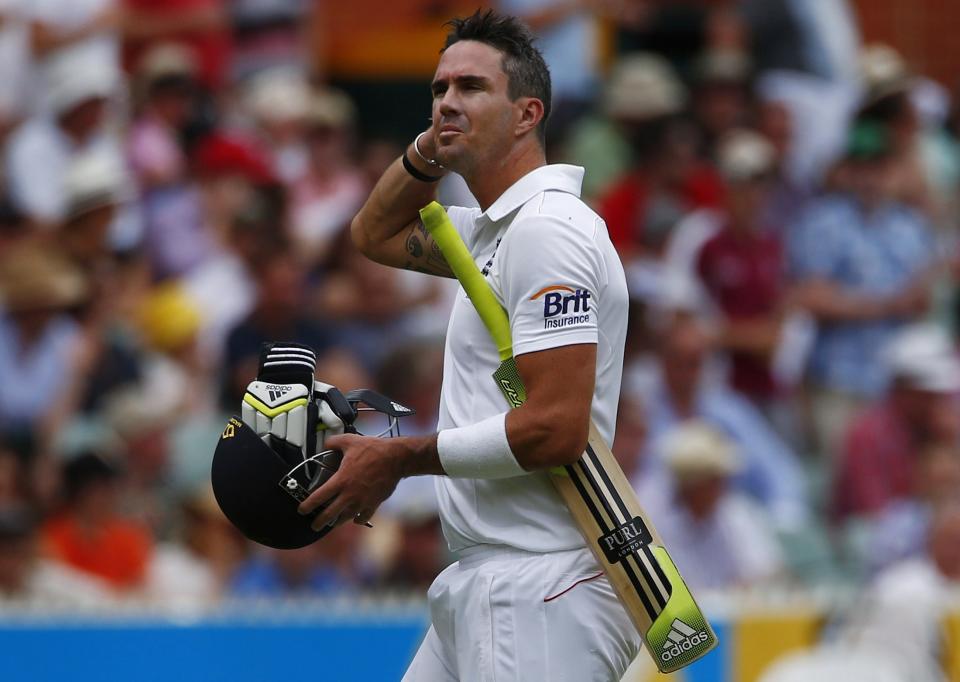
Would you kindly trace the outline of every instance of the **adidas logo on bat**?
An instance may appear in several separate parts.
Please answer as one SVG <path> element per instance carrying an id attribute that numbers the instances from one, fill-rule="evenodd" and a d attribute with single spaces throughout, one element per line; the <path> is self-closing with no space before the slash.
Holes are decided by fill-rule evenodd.
<path id="1" fill-rule="evenodd" d="M 706 631 L 697 631 L 676 617 L 671 625 L 671 628 L 667 636 L 668 640 L 661 654 L 661 660 L 667 662 L 691 650 L 695 647 L 709 641 L 709 636 Z"/>

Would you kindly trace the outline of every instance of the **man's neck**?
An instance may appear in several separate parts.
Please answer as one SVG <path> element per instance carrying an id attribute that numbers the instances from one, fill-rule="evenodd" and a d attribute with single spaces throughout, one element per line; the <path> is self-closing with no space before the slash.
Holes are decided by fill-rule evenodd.
<path id="1" fill-rule="evenodd" d="M 504 192 L 521 178 L 537 168 L 546 165 L 544 151 L 537 143 L 514 148 L 511 152 L 503 157 L 463 174 L 468 187 L 478 202 L 481 210 L 486 211 Z"/>

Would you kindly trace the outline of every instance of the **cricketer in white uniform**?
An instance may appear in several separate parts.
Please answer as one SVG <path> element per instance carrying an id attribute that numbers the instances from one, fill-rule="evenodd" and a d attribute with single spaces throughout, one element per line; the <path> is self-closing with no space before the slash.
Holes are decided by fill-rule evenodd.
<path id="1" fill-rule="evenodd" d="M 369 520 L 403 477 L 438 473 L 437 491 L 444 533 L 459 560 L 440 574 L 428 592 L 432 624 L 404 678 L 405 682 L 617 682 L 639 650 L 640 638 L 545 471 L 575 461 L 585 449 L 590 417 L 608 443 L 613 440 L 625 343 L 628 299 L 623 270 L 601 219 L 580 200 L 583 168 L 546 163 L 543 126 L 549 114 L 550 75 L 527 27 L 514 18 L 482 10 L 467 18 L 454 20 L 432 83 L 432 122 L 387 169 L 351 225 L 352 240 L 367 257 L 386 265 L 450 277 L 453 273 L 417 214 L 435 195 L 436 182 L 451 169 L 461 174 L 481 208 L 449 208 L 449 216 L 508 315 L 517 370 L 525 385 L 528 400 L 512 411 L 491 376 L 501 362 L 494 344 L 470 301 L 459 291 L 448 325 L 438 434 L 381 439 L 348 434 L 328 437 L 325 446 L 344 452 L 339 470 L 299 506 L 303 513 L 317 512 L 312 526 Z"/>
<path id="2" fill-rule="evenodd" d="M 433 628 L 405 680 L 528 680 L 519 672 L 542 671 L 542 680 L 609 680 L 612 671 L 625 668 L 638 650 L 637 635 L 545 471 L 494 480 L 442 477 L 436 478 L 443 530 L 451 549 L 462 558 L 437 578 L 429 593 Z M 596 381 L 590 415 L 607 442 L 613 442 L 626 334 L 628 295 L 622 266 L 602 220 L 579 198 L 584 169 L 566 164 L 540 167 L 519 180 L 486 210 L 450 207 L 447 212 L 509 316 L 515 356 L 565 345 L 586 343 L 597 345 Z M 505 411 L 505 400 L 491 376 L 500 363 L 497 351 L 469 298 L 459 290 L 447 331 L 439 429 L 468 425 Z"/>

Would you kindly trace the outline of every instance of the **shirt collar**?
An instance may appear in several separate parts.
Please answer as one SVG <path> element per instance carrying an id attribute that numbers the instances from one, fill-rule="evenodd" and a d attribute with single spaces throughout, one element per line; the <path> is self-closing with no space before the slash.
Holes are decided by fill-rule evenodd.
<path id="1" fill-rule="evenodd" d="M 550 164 L 535 169 L 518 180 L 503 193 L 483 214 L 493 222 L 499 221 L 542 192 L 549 190 L 562 191 L 580 197 L 584 171 L 583 167 L 565 164 Z"/>

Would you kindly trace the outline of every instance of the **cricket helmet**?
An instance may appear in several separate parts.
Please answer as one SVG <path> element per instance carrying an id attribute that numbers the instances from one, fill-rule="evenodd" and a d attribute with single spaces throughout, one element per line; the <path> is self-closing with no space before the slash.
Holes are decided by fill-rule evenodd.
<path id="1" fill-rule="evenodd" d="M 319 509 L 314 514 L 302 515 L 297 510 L 300 502 L 334 474 L 340 463 L 341 453 L 331 450 L 324 451 L 307 460 L 290 463 L 237 417 L 231 417 L 220 437 L 213 458 L 211 476 L 214 493 L 220 507 L 228 519 L 248 538 L 264 545 L 279 549 L 296 549 L 312 543 L 327 534 L 331 528 L 315 531 L 310 527 Z"/>

